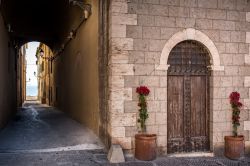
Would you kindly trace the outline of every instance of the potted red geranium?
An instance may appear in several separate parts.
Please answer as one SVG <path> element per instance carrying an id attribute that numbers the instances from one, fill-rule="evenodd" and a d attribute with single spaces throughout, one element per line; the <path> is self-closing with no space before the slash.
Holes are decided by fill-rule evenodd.
<path id="1" fill-rule="evenodd" d="M 146 131 L 146 120 L 147 120 L 149 116 L 147 110 L 147 104 L 146 97 L 149 95 L 150 91 L 146 86 L 139 86 L 141 87 L 137 87 L 136 92 L 138 95 L 139 101 L 138 106 L 140 107 L 139 111 L 139 115 L 138 122 L 140 125 L 140 133 L 136 134 L 135 137 L 135 157 L 140 160 L 152 160 L 156 158 L 156 134 L 148 134 Z"/>
<path id="2" fill-rule="evenodd" d="M 233 132 L 233 136 L 225 136 L 225 156 L 231 159 L 237 159 L 243 156 L 244 154 L 244 136 L 242 135 L 238 135 L 238 128 L 240 125 L 240 115 L 242 104 L 239 100 L 240 100 L 240 94 L 237 92 L 232 92 L 229 97 L 232 110 L 232 116 Z"/>

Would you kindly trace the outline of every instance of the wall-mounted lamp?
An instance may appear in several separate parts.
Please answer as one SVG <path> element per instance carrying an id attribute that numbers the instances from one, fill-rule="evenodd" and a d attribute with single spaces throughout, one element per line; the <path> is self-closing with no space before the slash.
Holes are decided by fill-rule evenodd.
<path id="1" fill-rule="evenodd" d="M 84 0 L 69 0 L 69 2 L 71 5 L 80 7 L 83 11 L 83 15 L 84 19 L 88 19 L 89 15 L 90 17 L 91 11 L 91 5 L 90 4 L 86 4 L 82 1 Z"/>

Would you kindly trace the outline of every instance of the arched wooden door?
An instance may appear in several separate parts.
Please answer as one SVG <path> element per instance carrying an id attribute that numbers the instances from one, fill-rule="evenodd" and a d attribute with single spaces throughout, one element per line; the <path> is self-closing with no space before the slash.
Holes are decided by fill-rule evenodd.
<path id="1" fill-rule="evenodd" d="M 168 82 L 167 123 L 167 149 L 168 153 L 188 152 L 195 151 L 209 151 L 209 85 L 210 69 L 209 71 L 210 61 L 209 54 L 206 48 L 201 44 L 195 41 L 183 41 L 175 46 L 171 52 L 168 61 L 169 66 L 168 73 Z"/>

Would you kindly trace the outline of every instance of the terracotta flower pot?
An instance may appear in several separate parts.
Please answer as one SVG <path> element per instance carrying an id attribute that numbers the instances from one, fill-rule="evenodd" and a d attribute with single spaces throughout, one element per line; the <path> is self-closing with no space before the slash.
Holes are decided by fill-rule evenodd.
<path id="1" fill-rule="evenodd" d="M 239 159 L 239 158 L 244 156 L 244 136 L 240 135 L 242 136 L 232 137 L 234 136 L 226 136 L 224 137 L 225 143 L 225 151 L 224 153 L 227 158 L 232 159 Z"/>
<path id="2" fill-rule="evenodd" d="M 156 143 L 156 138 L 157 138 L 156 134 L 136 134 L 135 137 L 135 158 L 146 161 L 153 160 L 156 158 L 156 150 L 157 146 Z"/>

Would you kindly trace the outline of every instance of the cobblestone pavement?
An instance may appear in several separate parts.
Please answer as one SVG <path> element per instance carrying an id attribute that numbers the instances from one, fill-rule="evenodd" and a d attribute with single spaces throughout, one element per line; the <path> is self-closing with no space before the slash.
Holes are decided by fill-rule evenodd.
<path id="1" fill-rule="evenodd" d="M 229 160 L 224 158 L 203 157 L 199 158 L 198 157 L 194 158 L 187 158 L 165 157 L 161 157 L 153 161 L 145 162 L 141 161 L 137 161 L 133 159 L 128 159 L 125 163 L 113 164 L 109 164 L 109 163 L 106 157 L 108 155 L 101 150 L 93 150 L 89 151 L 71 151 L 63 152 L 29 153 L 0 153 L 0 165 L 3 166 L 250 166 L 250 159 L 248 158 L 241 159 L 240 161 Z"/>

